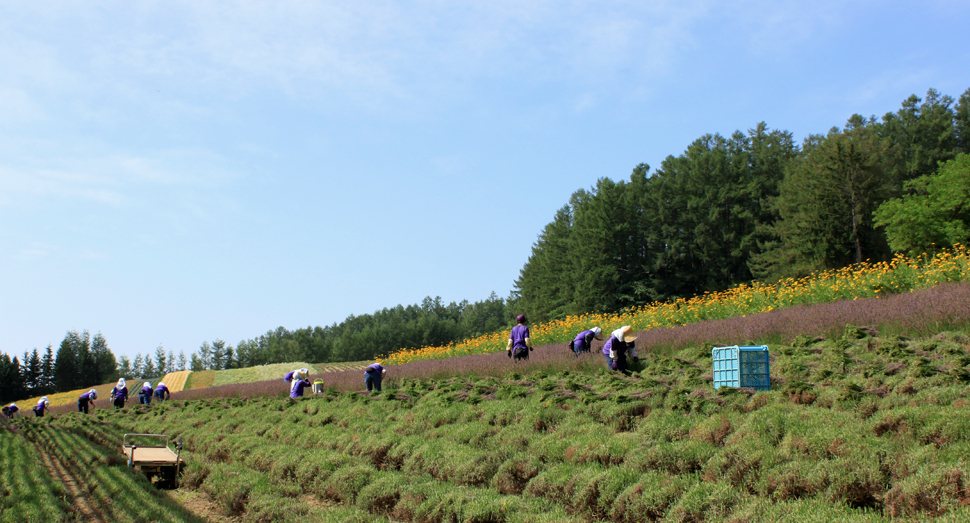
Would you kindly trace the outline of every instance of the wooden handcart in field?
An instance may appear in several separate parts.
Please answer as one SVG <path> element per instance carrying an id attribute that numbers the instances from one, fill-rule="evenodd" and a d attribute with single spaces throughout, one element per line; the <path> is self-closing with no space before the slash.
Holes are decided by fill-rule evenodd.
<path id="1" fill-rule="evenodd" d="M 164 434 L 151 434 L 129 433 L 124 435 L 123 442 L 123 452 L 126 456 L 128 468 L 133 470 L 137 467 L 151 482 L 154 476 L 158 478 L 158 486 L 164 488 L 176 488 L 179 476 L 184 463 L 180 458 L 182 443 L 181 437 L 176 444 L 174 452 L 169 446 L 169 436 Z"/>

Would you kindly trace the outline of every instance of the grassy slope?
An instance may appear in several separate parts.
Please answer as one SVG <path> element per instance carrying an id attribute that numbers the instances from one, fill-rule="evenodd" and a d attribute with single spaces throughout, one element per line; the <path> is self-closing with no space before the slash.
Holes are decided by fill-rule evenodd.
<path id="1" fill-rule="evenodd" d="M 695 345 L 672 354 L 648 356 L 640 372 L 628 378 L 600 369 L 598 355 L 587 356 L 590 372 L 540 371 L 494 377 L 402 381 L 391 391 L 371 397 L 351 391 L 296 402 L 275 397 L 201 400 L 82 417 L 71 413 L 62 421 L 97 429 L 108 441 L 127 431 L 161 431 L 186 437 L 190 467 L 185 487 L 205 493 L 227 514 L 254 520 L 299 520 L 329 504 L 325 517 L 405 521 L 765 521 L 786 520 L 887 521 L 891 518 L 961 521 L 970 516 L 970 402 L 966 402 L 970 338 L 964 330 L 913 340 L 882 336 L 873 330 L 850 327 L 828 340 L 800 337 L 792 343 L 772 345 L 774 391 L 758 393 L 711 389 L 709 350 Z"/>

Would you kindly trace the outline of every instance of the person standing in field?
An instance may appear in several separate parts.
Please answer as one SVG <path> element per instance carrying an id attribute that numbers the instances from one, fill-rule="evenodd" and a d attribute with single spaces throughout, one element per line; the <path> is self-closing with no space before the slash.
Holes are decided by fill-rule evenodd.
<path id="1" fill-rule="evenodd" d="M 368 366 L 365 370 L 365 382 L 366 390 L 369 392 L 375 389 L 379 392 L 382 390 L 381 385 L 383 377 L 386 373 L 386 369 L 379 363 L 375 363 Z"/>
<path id="2" fill-rule="evenodd" d="M 139 403 L 142 404 L 150 405 L 153 392 L 153 390 L 150 382 L 144 382 L 142 387 L 139 392 Z"/>
<path id="3" fill-rule="evenodd" d="M 527 320 L 524 315 L 518 315 L 516 319 L 517 324 L 512 330 L 507 345 L 507 352 L 508 356 L 516 361 L 529 358 L 529 352 L 533 350 L 529 329 L 526 325 Z"/>
<path id="4" fill-rule="evenodd" d="M 159 382 L 158 386 L 154 389 L 154 395 L 156 400 L 161 401 L 169 399 L 170 395 L 170 391 L 164 383 L 165 382 Z"/>
<path id="5" fill-rule="evenodd" d="M 78 411 L 87 414 L 89 404 L 94 406 L 94 402 L 93 400 L 97 399 L 97 391 L 94 389 L 92 389 L 88 392 L 83 394 L 79 397 L 78 404 Z"/>
<path id="6" fill-rule="evenodd" d="M 128 390 L 124 378 L 120 378 L 117 385 L 112 389 L 111 394 L 115 408 L 123 408 L 128 398 Z"/>
<path id="7" fill-rule="evenodd" d="M 7 418 L 13 419 L 15 414 L 19 411 L 19 407 L 15 403 L 11 403 L 10 405 L 3 407 L 3 413 Z"/>
<path id="8" fill-rule="evenodd" d="M 602 340 L 602 330 L 598 327 L 595 326 L 590 329 L 580 332 L 570 344 L 570 347 L 576 356 L 579 356 L 582 352 L 591 352 L 592 341 L 593 339 Z"/>
<path id="9" fill-rule="evenodd" d="M 35 417 L 44 417 L 45 411 L 49 410 L 50 404 L 48 397 L 44 396 L 40 400 L 37 405 L 33 408 L 34 414 L 35 412 Z"/>
<path id="10" fill-rule="evenodd" d="M 634 362 L 639 361 L 635 348 L 635 342 L 637 335 L 632 331 L 632 327 L 628 325 L 613 331 L 610 337 L 604 345 L 603 352 L 606 358 L 607 364 L 610 369 L 622 372 L 628 374 L 628 356 L 632 358 Z"/>
<path id="11" fill-rule="evenodd" d="M 291 381 L 290 398 L 295 399 L 302 397 L 304 393 L 304 388 L 311 386 L 311 382 L 307 379 L 308 377 L 307 373 L 304 373 L 303 370 L 309 370 L 307 369 L 302 369 L 299 371 L 294 372 L 291 376 Z"/>

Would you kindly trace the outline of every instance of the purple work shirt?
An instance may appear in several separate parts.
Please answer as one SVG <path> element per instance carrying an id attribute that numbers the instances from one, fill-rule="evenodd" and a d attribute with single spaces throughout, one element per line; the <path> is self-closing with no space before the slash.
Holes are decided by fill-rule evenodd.
<path id="1" fill-rule="evenodd" d="M 290 397 L 291 398 L 295 399 L 303 396 L 303 392 L 305 388 L 311 386 L 311 382 L 308 380 L 296 380 L 291 388 Z"/>
<path id="2" fill-rule="evenodd" d="M 82 394 L 79 398 L 79 400 L 88 401 L 93 401 L 91 397 L 91 392 L 89 392 Z"/>
<path id="3" fill-rule="evenodd" d="M 509 337 L 513 342 L 512 349 L 520 348 L 527 348 L 525 341 L 526 338 L 530 338 L 530 332 L 527 326 L 522 324 L 514 326 Z"/>
<path id="4" fill-rule="evenodd" d="M 111 392 L 112 399 L 115 399 L 119 397 L 124 397 L 126 401 L 128 398 L 128 388 L 126 387 L 119 389 L 116 387 L 114 387 Z"/>
<path id="5" fill-rule="evenodd" d="M 284 375 L 284 381 L 290 382 L 292 379 L 295 372 L 296 371 L 290 371 Z"/>
<path id="6" fill-rule="evenodd" d="M 47 409 L 47 405 L 42 399 L 33 410 L 38 411 L 42 411 Z"/>
<path id="7" fill-rule="evenodd" d="M 13 405 L 8 407 L 8 411 L 12 414 L 17 412 L 19 411 L 19 407 L 15 405 Z"/>
<path id="8" fill-rule="evenodd" d="M 385 369 L 379 363 L 376 363 L 369 365 L 365 370 L 366 373 L 375 373 L 379 374 Z"/>
<path id="9" fill-rule="evenodd" d="M 615 351 L 618 360 L 625 360 L 628 349 L 631 349 L 635 347 L 635 342 L 628 343 L 618 340 L 615 336 L 611 336 L 604 345 L 603 353 L 608 356 L 611 348 Z"/>
<path id="10" fill-rule="evenodd" d="M 595 333 L 591 330 L 586 330 L 581 332 L 575 337 L 574 342 L 574 347 L 579 348 L 587 348 L 591 347 L 591 342 L 595 337 Z"/>
<path id="11" fill-rule="evenodd" d="M 152 393 L 152 388 L 149 386 L 143 386 L 141 390 L 141 393 L 147 395 L 151 395 Z"/>
<path id="12" fill-rule="evenodd" d="M 154 390 L 155 395 L 162 395 L 166 393 L 170 393 L 169 389 L 165 386 L 164 385 L 160 385 Z"/>

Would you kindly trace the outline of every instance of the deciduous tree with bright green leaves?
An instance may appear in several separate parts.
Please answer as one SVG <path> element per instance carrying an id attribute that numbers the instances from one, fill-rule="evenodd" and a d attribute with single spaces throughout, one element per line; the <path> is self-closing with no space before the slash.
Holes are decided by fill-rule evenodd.
<path id="1" fill-rule="evenodd" d="M 960 154 L 953 160 L 941 164 L 939 171 L 935 174 L 921 177 L 906 184 L 914 192 L 899 198 L 891 199 L 881 205 L 875 213 L 875 224 L 886 228 L 886 232 L 890 246 L 895 251 L 916 255 L 935 252 L 941 248 L 951 247 L 956 244 L 966 244 L 970 239 L 970 154 Z"/>

